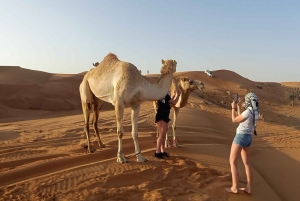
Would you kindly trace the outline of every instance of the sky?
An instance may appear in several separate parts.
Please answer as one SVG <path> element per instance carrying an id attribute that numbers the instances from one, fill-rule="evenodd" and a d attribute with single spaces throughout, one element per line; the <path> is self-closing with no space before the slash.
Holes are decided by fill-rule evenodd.
<path id="1" fill-rule="evenodd" d="M 145 74 L 148 69 L 150 74 L 159 72 L 162 65 L 161 59 L 173 59 L 177 61 L 177 72 L 190 71 L 218 70 L 223 69 L 233 71 L 253 81 L 271 82 L 300 81 L 300 1 L 254 0 L 238 0 L 234 1 L 214 0 L 103 0 L 6 0 L 0 0 L 0 65 L 15 65 L 30 69 L 53 73 L 76 74 L 93 68 L 92 63 L 99 62 L 110 52 L 116 54 L 120 60 L 132 63 Z"/>

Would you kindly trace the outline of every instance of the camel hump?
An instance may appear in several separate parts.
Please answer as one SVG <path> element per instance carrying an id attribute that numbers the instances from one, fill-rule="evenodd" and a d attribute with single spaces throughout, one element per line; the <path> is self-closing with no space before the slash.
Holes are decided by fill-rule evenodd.
<path id="1" fill-rule="evenodd" d="M 97 65 L 97 63 L 93 64 L 96 68 L 98 66 L 100 67 L 104 66 L 108 66 L 120 61 L 116 55 L 112 53 L 109 53 L 109 54 L 105 56 L 103 60 Z"/>
<path id="2" fill-rule="evenodd" d="M 115 61 L 115 60 L 119 61 L 119 60 L 115 54 L 111 53 L 110 53 L 106 56 L 105 56 L 104 60 L 109 61 Z"/>

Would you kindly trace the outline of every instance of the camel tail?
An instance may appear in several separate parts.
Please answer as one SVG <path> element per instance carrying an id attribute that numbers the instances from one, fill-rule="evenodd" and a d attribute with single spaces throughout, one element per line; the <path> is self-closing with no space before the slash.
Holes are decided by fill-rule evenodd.
<path id="1" fill-rule="evenodd" d="M 79 89 L 80 93 L 81 101 L 84 107 L 84 105 L 89 109 L 87 110 L 91 110 L 92 109 L 92 105 L 93 95 L 94 95 L 91 90 L 88 82 L 86 79 L 83 79 L 83 80 L 80 85 Z"/>

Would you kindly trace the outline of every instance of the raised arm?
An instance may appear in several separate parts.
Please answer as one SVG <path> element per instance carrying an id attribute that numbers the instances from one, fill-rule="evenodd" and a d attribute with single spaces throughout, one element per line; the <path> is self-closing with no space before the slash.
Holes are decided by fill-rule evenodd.
<path id="1" fill-rule="evenodd" d="M 177 90 L 174 91 L 174 96 L 170 98 L 172 99 L 168 102 L 172 105 L 176 105 L 178 101 L 180 96 L 180 92 Z"/>
<path id="2" fill-rule="evenodd" d="M 238 103 L 237 105 L 234 101 L 231 103 L 232 109 L 232 122 L 237 123 L 243 122 L 245 119 L 241 114 L 241 100 L 239 97 Z M 237 109 L 238 115 L 236 116 L 235 110 Z"/>

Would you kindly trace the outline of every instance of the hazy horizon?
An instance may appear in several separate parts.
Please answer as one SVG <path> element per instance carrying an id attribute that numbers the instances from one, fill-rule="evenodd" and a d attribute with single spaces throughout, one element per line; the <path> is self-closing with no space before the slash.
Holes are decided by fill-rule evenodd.
<path id="1" fill-rule="evenodd" d="M 148 69 L 152 75 L 158 73 L 161 67 L 161 59 L 175 59 L 178 63 L 177 72 L 190 71 L 219 70 L 223 69 L 233 71 L 253 81 L 272 82 L 281 82 L 300 81 L 300 2 L 296 1 L 182 1 L 175 0 L 157 1 L 117 1 L 79 1 L 75 0 L 53 1 L 39 1 L 35 0 L 23 1 L 0 1 L 1 8 L 0 19 L 1 32 L 0 37 L 0 66 L 20 66 L 24 68 L 52 73 L 75 74 L 90 70 L 94 62 L 100 61 L 110 52 L 115 53 L 119 59 L 133 64 L 145 74 Z"/>

